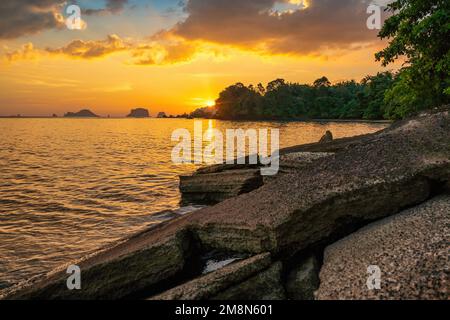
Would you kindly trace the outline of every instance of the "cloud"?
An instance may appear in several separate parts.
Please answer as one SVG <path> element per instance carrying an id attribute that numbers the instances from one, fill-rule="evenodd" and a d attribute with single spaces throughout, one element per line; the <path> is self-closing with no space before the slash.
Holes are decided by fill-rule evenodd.
<path id="1" fill-rule="evenodd" d="M 142 43 L 138 45 L 132 50 L 133 64 L 142 65 L 158 65 L 180 63 L 190 61 L 201 51 L 200 44 L 190 41 L 184 39 L 167 32 L 161 32 L 151 37 L 147 43 Z"/>
<path id="2" fill-rule="evenodd" d="M 44 30 L 65 28 L 64 8 L 69 4 L 76 4 L 77 0 L 0 0 L 0 39 L 14 39 L 23 36 L 38 33 Z M 116 14 L 122 11 L 129 0 L 107 0 L 104 7 L 99 9 L 88 9 L 82 10 L 84 14 L 89 15 Z"/>
<path id="3" fill-rule="evenodd" d="M 162 65 L 179 63 L 189 61 L 202 51 L 203 44 L 197 44 L 191 41 L 187 41 L 179 37 L 163 32 L 141 42 L 129 40 L 125 40 L 115 34 L 109 35 L 103 40 L 92 40 L 86 41 L 78 39 L 71 42 L 61 47 L 40 49 L 34 47 L 32 43 L 28 43 L 24 45 L 19 49 L 11 51 L 7 51 L 4 55 L 4 59 L 9 62 L 14 62 L 20 60 L 30 60 L 35 59 L 41 56 L 62 56 L 87 60 L 104 57 L 119 52 L 128 52 L 132 59 L 130 64 L 141 65 Z"/>
<path id="4" fill-rule="evenodd" d="M 33 60 L 37 58 L 39 54 L 35 49 L 32 43 L 26 43 L 20 49 L 12 51 L 6 52 L 4 56 L 4 59 L 9 62 L 13 62 L 19 60 Z"/>
<path id="5" fill-rule="evenodd" d="M 83 13 L 87 15 L 94 15 L 111 14 L 115 14 L 120 13 L 128 2 L 128 0 L 107 0 L 106 3 L 105 8 L 97 9 L 89 9 L 83 10 Z"/>
<path id="6" fill-rule="evenodd" d="M 317 54 L 322 50 L 338 48 L 347 48 L 357 43 L 363 43 L 376 40 L 376 33 L 366 28 L 367 14 L 367 2 L 363 0 L 311 0 L 307 1 L 287 0 L 242 0 L 190 0 L 186 5 L 185 9 L 188 15 L 187 19 L 170 31 L 188 40 L 204 40 L 222 44 L 238 46 L 245 49 L 260 50 L 275 54 L 291 53 L 296 54 Z"/>
<path id="7" fill-rule="evenodd" d="M 13 39 L 22 36 L 37 33 L 47 29 L 60 28 L 64 26 L 64 18 L 61 13 L 66 0 L 0 0 L 0 39 Z"/>
<path id="8" fill-rule="evenodd" d="M 91 41 L 75 40 L 64 46 L 59 48 L 47 48 L 45 51 L 51 54 L 58 54 L 76 58 L 90 59 L 95 58 L 102 57 L 116 52 L 128 50 L 132 45 L 119 37 L 118 35 L 113 34 L 108 36 L 105 40 L 95 40 Z"/>
<path id="9" fill-rule="evenodd" d="M 162 65 L 189 62 L 204 54 L 214 58 L 234 49 L 245 50 L 264 55 L 306 55 L 327 57 L 361 49 L 379 42 L 374 31 L 368 30 L 366 23 L 369 16 L 366 10 L 372 0 L 229 0 L 190 0 L 179 4 L 184 6 L 186 18 L 171 28 L 160 32 L 144 40 L 138 41 L 124 40 L 116 35 L 110 35 L 104 40 L 93 40 L 89 41 L 77 40 L 59 48 L 48 48 L 42 51 L 48 54 L 87 59 L 97 58 L 126 50 L 130 55 L 132 64 L 143 65 Z M 122 10 L 127 1 L 123 0 L 107 1 L 104 10 L 114 13 Z M 9 54 L 10 61 L 29 57 L 35 49 L 28 50 L 23 49 Z"/>

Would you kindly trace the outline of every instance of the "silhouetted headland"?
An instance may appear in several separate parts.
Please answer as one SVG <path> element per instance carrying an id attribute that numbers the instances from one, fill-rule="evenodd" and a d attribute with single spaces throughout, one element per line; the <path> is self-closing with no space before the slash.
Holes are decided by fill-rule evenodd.
<path id="1" fill-rule="evenodd" d="M 64 117 L 69 118 L 98 118 L 99 116 L 95 114 L 91 111 L 87 109 L 83 109 L 78 112 L 69 112 L 64 115 Z"/>
<path id="2" fill-rule="evenodd" d="M 132 109 L 129 115 L 126 116 L 129 118 L 149 118 L 150 116 L 150 114 L 148 110 L 144 108 L 138 108 L 136 109 Z"/>

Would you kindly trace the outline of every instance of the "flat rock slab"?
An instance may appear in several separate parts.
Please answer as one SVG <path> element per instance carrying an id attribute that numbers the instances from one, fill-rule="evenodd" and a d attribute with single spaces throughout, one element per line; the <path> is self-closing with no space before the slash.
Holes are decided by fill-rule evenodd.
<path id="1" fill-rule="evenodd" d="M 445 300 L 449 299 L 449 285 L 448 281 L 449 269 L 450 219 L 450 195 L 438 197 L 421 205 L 394 216 L 372 224 L 328 247 L 325 252 L 324 263 L 320 273 L 321 284 L 317 294 L 317 299 L 441 299 Z M 376 283 L 368 272 L 368 266 L 377 266 L 381 272 L 380 276 L 380 290 L 374 289 Z M 368 279 L 371 286 L 367 286 Z"/>
<path id="2" fill-rule="evenodd" d="M 187 203 L 191 202 L 196 203 L 217 203 L 229 198 L 237 196 L 244 193 L 249 192 L 258 188 L 264 183 L 259 169 L 249 169 L 247 170 L 232 170 L 215 173 L 195 174 L 191 176 L 180 176 L 180 191 L 182 192 L 183 202 Z"/>

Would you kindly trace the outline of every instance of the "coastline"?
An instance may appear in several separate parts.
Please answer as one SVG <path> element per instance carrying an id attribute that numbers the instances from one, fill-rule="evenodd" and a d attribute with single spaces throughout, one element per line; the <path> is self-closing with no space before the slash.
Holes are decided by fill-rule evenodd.
<path id="1" fill-rule="evenodd" d="M 0 116 L 0 119 L 112 119 L 116 120 L 123 119 L 135 119 L 139 120 L 152 119 L 160 119 L 167 120 L 174 119 L 197 120 L 214 120 L 236 122 L 294 122 L 317 123 L 358 123 L 391 124 L 395 122 L 392 120 L 375 120 L 353 119 L 290 119 L 267 119 L 263 120 L 259 119 L 252 120 L 252 119 L 239 120 L 221 119 L 197 118 L 178 118 L 174 117 L 163 118 L 149 117 L 143 118 L 119 117 L 63 117 L 41 116 Z"/>
<path id="2" fill-rule="evenodd" d="M 340 297 L 352 299 L 398 298 L 411 299 L 424 297 L 438 299 L 444 298 L 443 284 L 440 280 L 423 283 L 419 277 L 407 285 L 411 288 L 419 286 L 427 289 L 419 292 L 412 289 L 400 291 L 393 283 L 378 291 L 360 291 L 351 289 L 365 281 L 366 273 L 348 272 L 337 280 L 332 271 L 333 252 L 339 252 L 338 240 L 347 239 L 345 246 L 353 255 L 361 250 L 350 236 L 360 234 L 364 230 L 381 233 L 398 250 L 404 252 L 394 237 L 411 217 L 422 222 L 428 221 L 421 232 L 425 236 L 433 229 L 433 243 L 426 247 L 415 246 L 413 255 L 403 254 L 392 256 L 381 254 L 379 259 L 394 258 L 395 264 L 410 265 L 416 255 L 439 258 L 445 230 L 441 227 L 442 219 L 448 219 L 448 215 L 443 214 L 438 225 L 434 224 L 436 214 L 448 212 L 450 205 L 450 183 L 448 173 L 450 169 L 450 119 L 448 110 L 400 122 L 380 132 L 354 138 L 341 139 L 323 144 L 313 144 L 291 148 L 287 154 L 296 156 L 288 161 L 290 172 L 267 182 L 257 189 L 219 203 L 173 219 L 137 234 L 76 262 L 82 268 L 86 286 L 81 291 L 69 292 L 65 287 L 66 272 L 63 267 L 42 278 L 8 288 L 0 298 L 39 299 L 111 299 L 132 297 L 144 299 L 268 299 L 323 299 Z M 408 278 L 409 272 L 428 272 L 431 267 L 438 280 L 443 271 L 438 261 L 431 258 L 425 264 L 412 266 L 395 275 Z M 389 268 L 393 260 L 373 261 L 372 256 L 367 256 L 364 261 Z M 220 267 L 204 274 L 204 268 L 211 260 L 219 262 Z M 390 216 L 398 220 L 393 234 L 382 226 L 391 224 Z M 425 255 L 426 250 L 437 250 L 435 255 Z M 318 158 L 310 159 L 309 154 L 322 153 Z M 99 278 L 95 275 L 105 273 L 109 276 Z M 433 161 L 436 157 L 445 161 Z"/>

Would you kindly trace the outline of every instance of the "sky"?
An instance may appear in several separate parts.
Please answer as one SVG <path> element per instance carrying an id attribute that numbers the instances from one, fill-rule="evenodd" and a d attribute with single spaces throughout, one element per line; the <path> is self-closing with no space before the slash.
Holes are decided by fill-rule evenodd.
<path id="1" fill-rule="evenodd" d="M 353 79 L 359 81 L 367 75 L 386 70 L 374 58 L 374 53 L 386 46 L 386 42 L 377 38 L 378 30 L 368 30 L 366 23 L 370 15 L 367 10 L 371 0 L 112 0 L 1 0 L 0 8 L 0 115 L 14 115 L 43 116 L 88 108 L 99 115 L 124 116 L 133 108 L 141 107 L 148 108 L 153 115 L 161 111 L 171 114 L 179 114 L 212 104 L 224 88 L 237 82 L 248 84 L 266 83 L 277 78 L 283 78 L 290 82 L 311 83 L 322 76 L 327 76 L 332 83 Z M 72 4 L 78 5 L 81 10 L 80 30 L 69 29 L 65 22 L 71 17 L 65 10 Z"/>

